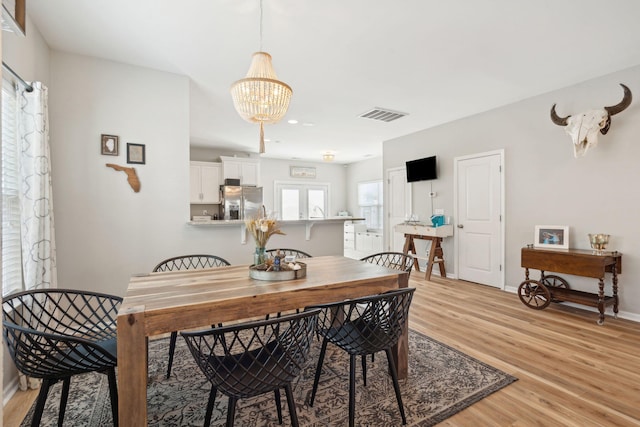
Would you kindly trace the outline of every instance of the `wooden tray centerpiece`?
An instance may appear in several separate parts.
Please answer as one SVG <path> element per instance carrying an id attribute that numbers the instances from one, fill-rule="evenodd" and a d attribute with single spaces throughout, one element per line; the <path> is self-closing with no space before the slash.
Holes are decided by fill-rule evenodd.
<path id="1" fill-rule="evenodd" d="M 267 281 L 279 281 L 300 279 L 306 276 L 306 270 L 307 272 L 306 264 L 301 262 L 289 263 L 282 262 L 282 264 L 279 271 L 273 271 L 273 260 L 269 259 L 265 263 L 257 265 L 251 265 L 249 268 L 250 277 L 253 279 Z"/>

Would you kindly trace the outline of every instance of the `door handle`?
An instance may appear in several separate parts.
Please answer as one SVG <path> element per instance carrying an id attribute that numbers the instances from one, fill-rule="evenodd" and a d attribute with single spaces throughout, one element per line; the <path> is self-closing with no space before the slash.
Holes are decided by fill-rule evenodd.
<path id="1" fill-rule="evenodd" d="M 458 224 L 457 227 L 460 228 L 464 228 L 464 225 L 462 224 Z"/>

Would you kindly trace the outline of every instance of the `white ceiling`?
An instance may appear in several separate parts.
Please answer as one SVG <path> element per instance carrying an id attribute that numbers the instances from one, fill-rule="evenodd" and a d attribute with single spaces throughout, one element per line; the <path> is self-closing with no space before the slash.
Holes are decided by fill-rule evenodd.
<path id="1" fill-rule="evenodd" d="M 382 142 L 625 68 L 640 65 L 640 0 L 263 0 L 263 49 L 271 54 L 277 77 L 291 86 L 294 92 L 288 115 L 278 124 L 265 126 L 267 157 L 320 161 L 324 151 L 335 151 L 337 163 L 347 163 L 381 155 Z M 27 11 L 51 48 L 186 75 L 191 79 L 191 144 L 258 153 L 258 126 L 243 121 L 234 110 L 229 92 L 231 83 L 245 76 L 253 52 L 260 50 L 260 0 L 28 0 Z M 389 124 L 357 117 L 375 106 L 410 114 Z M 299 125 L 287 124 L 288 119 L 298 119 Z"/>

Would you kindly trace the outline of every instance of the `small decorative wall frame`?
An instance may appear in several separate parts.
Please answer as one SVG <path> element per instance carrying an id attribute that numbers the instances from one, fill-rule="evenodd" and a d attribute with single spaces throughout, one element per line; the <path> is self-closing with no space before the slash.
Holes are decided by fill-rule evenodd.
<path id="1" fill-rule="evenodd" d="M 106 155 L 119 156 L 119 137 L 114 135 L 101 134 L 101 154 Z"/>
<path id="2" fill-rule="evenodd" d="M 535 225 L 534 243 L 534 247 L 544 248 L 567 249 L 569 248 L 569 226 Z"/>
<path id="3" fill-rule="evenodd" d="M 317 168 L 313 167 L 290 166 L 290 176 L 296 178 L 316 178 L 316 169 Z"/>
<path id="4" fill-rule="evenodd" d="M 139 144 L 127 143 L 127 164 L 145 164 L 145 144 Z"/>

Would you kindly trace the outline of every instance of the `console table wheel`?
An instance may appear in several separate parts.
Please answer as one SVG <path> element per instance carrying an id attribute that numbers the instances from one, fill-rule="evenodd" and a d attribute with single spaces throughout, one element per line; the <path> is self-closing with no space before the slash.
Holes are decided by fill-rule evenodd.
<path id="1" fill-rule="evenodd" d="M 521 283 L 518 289 L 518 295 L 521 301 L 530 308 L 540 310 L 546 308 L 551 302 L 551 293 L 547 287 L 539 281 L 528 279 Z"/>
<path id="2" fill-rule="evenodd" d="M 602 319 L 598 319 L 597 322 L 598 325 L 601 326 L 604 324 L 604 320 Z"/>
<path id="3" fill-rule="evenodd" d="M 553 295 L 553 288 L 561 288 L 570 289 L 569 283 L 563 278 L 559 276 L 555 275 L 545 275 L 541 280 L 542 284 L 549 288 Z M 552 297 L 552 302 L 562 302 L 564 301 Z"/>

